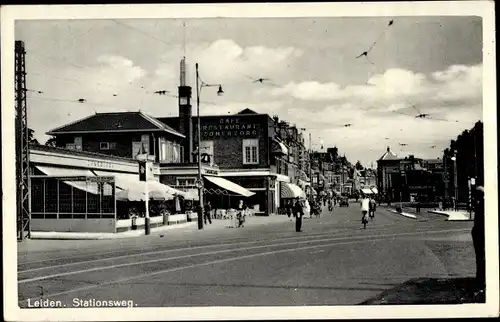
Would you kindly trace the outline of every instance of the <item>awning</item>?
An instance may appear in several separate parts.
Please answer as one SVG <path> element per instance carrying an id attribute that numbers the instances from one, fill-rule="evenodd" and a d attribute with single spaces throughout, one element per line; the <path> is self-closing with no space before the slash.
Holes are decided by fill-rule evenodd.
<path id="1" fill-rule="evenodd" d="M 195 201 L 199 200 L 198 191 L 198 189 L 188 189 L 185 193 L 187 194 L 183 197 L 187 200 L 195 200 Z"/>
<path id="2" fill-rule="evenodd" d="M 288 149 L 285 144 L 275 139 L 273 139 L 273 145 L 272 152 L 275 153 L 279 154 L 288 155 Z"/>
<path id="3" fill-rule="evenodd" d="M 235 183 L 221 177 L 208 176 L 204 176 L 204 178 L 218 186 L 229 191 L 233 192 L 246 197 L 249 197 L 256 194 L 239 185 Z"/>
<path id="4" fill-rule="evenodd" d="M 364 194 L 371 194 L 373 193 L 372 190 L 364 188 L 365 189 L 361 189 L 361 192 Z"/>
<path id="5" fill-rule="evenodd" d="M 96 177 L 90 170 L 80 169 L 75 169 L 61 168 L 46 166 L 36 166 L 36 168 L 48 176 L 61 177 Z M 64 181 L 64 183 L 83 191 L 94 194 L 98 194 L 97 186 L 87 184 L 87 181 Z"/>
<path id="6" fill-rule="evenodd" d="M 281 198 L 306 198 L 305 192 L 298 186 L 292 183 L 281 182 Z"/>
<path id="7" fill-rule="evenodd" d="M 371 189 L 374 194 L 378 194 L 378 189 L 375 187 L 371 188 Z"/>
<path id="8" fill-rule="evenodd" d="M 310 182 L 307 182 L 303 180 L 299 179 L 298 182 L 299 187 L 302 187 L 303 188 L 311 185 Z"/>
<path id="9" fill-rule="evenodd" d="M 117 199 L 120 200 L 139 201 L 144 200 L 145 182 L 139 181 L 139 174 L 129 174 L 109 172 L 94 170 L 95 174 L 99 176 L 114 176 L 117 189 L 116 194 Z M 164 200 L 169 200 L 173 199 L 173 194 L 168 190 L 172 188 L 155 181 L 148 181 L 148 190 L 149 198 Z"/>

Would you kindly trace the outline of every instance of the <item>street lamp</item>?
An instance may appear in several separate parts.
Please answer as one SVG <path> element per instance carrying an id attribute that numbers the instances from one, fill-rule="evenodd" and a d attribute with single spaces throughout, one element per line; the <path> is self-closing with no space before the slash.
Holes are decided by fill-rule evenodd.
<path id="1" fill-rule="evenodd" d="M 457 166 L 457 162 L 456 164 L 457 158 L 457 152 L 455 149 L 453 152 L 454 154 L 452 158 L 451 156 L 451 159 L 454 163 L 454 187 L 455 205 L 459 204 L 458 203 L 458 185 Z"/>
<path id="2" fill-rule="evenodd" d="M 203 87 L 218 87 L 217 95 L 219 96 L 223 95 L 222 84 L 206 84 L 200 79 L 198 67 L 198 62 L 195 66 L 196 72 L 196 80 L 197 102 L 197 138 L 198 146 L 197 150 L 198 168 L 198 177 L 197 184 L 199 199 L 198 224 L 198 229 L 203 229 L 203 213 L 204 209 L 203 196 L 203 182 L 201 166 L 201 140 L 200 105 L 200 97 L 201 91 Z"/>

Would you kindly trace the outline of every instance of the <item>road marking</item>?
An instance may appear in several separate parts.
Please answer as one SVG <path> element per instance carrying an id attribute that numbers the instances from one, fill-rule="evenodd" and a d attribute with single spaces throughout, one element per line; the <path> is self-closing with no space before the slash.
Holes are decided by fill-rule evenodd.
<path id="1" fill-rule="evenodd" d="M 282 237 L 282 238 L 268 240 L 244 241 L 226 244 L 218 244 L 188 247 L 146 252 L 117 256 L 113 256 L 92 260 L 86 260 L 69 263 L 40 267 L 18 271 L 18 274 L 50 269 L 66 267 L 82 264 L 93 263 L 118 259 L 134 257 L 179 251 L 194 249 L 210 248 L 224 246 L 231 246 L 249 244 L 253 244 L 261 242 L 266 242 L 279 241 L 291 239 L 306 239 L 312 237 L 319 237 L 333 233 L 349 232 L 353 230 L 353 228 L 345 228 L 345 229 L 329 231 L 318 233 L 299 236 Z M 46 260 L 45 261 L 53 261 L 74 258 L 72 257 L 61 257 L 61 258 Z M 90 254 L 87 256 L 103 256 L 111 253 L 104 253 Z M 372 228 L 387 228 L 387 225 L 380 225 L 378 226 L 372 226 Z M 17 265 L 26 265 L 38 262 L 29 262 L 31 263 L 24 263 Z M 141 249 L 134 249 L 131 251 L 138 251 Z M 287 235 L 290 235 L 288 231 Z M 38 261 L 43 263 L 44 261 Z"/>
<path id="2" fill-rule="evenodd" d="M 319 250 L 311 252 L 311 254 L 320 253 L 324 252 L 324 250 Z"/>
<path id="3" fill-rule="evenodd" d="M 395 234 L 379 235 L 365 235 L 351 236 L 313 240 L 309 240 L 283 243 L 274 244 L 248 247 L 239 248 L 201 253 L 197 254 L 177 256 L 176 257 L 164 258 L 142 261 L 104 266 L 85 269 L 42 276 L 19 280 L 17 284 L 22 284 L 37 281 L 44 280 L 52 278 L 79 274 L 97 271 L 126 267 L 159 262 L 163 262 L 180 259 L 226 253 L 246 250 L 259 249 L 268 247 L 285 246 L 290 246 L 294 244 L 298 244 L 322 242 L 343 240 L 350 239 L 360 239 L 373 240 L 382 237 L 394 237 L 432 233 L 438 233 L 454 231 L 462 231 L 465 229 L 456 229 L 454 230 L 426 231 L 418 232 L 412 232 Z"/>

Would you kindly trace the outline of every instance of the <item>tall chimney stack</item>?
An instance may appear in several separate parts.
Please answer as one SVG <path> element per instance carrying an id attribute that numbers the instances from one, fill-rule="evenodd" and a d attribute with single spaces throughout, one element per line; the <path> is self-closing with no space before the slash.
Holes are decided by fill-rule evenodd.
<path id="1" fill-rule="evenodd" d="M 184 152 L 183 159 L 184 157 L 184 162 L 190 161 L 188 162 L 193 163 L 193 134 L 192 111 L 191 101 L 192 89 L 191 87 L 186 85 L 187 83 L 186 60 L 184 56 L 180 63 L 180 85 L 178 89 L 179 103 L 179 131 L 186 136 L 183 146 Z"/>

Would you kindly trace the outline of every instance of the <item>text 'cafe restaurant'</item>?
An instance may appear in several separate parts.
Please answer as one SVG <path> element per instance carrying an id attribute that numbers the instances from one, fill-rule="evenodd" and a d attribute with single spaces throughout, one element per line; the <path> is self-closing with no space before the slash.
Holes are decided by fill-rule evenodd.
<path id="1" fill-rule="evenodd" d="M 32 146 L 30 150 L 30 199 L 31 231 L 116 233 L 144 227 L 144 206 L 146 183 L 139 180 L 139 164 L 137 160 L 88 152 L 68 150 L 43 146 Z M 191 212 L 194 200 L 198 198 L 196 189 L 178 189 L 160 182 L 161 169 L 159 165 L 148 161 L 148 176 L 147 184 L 151 222 L 151 228 L 181 223 L 196 218 L 196 214 Z M 202 172 L 211 185 L 243 197 L 254 195 L 250 191 L 225 179 L 214 176 L 218 172 L 203 166 Z"/>

